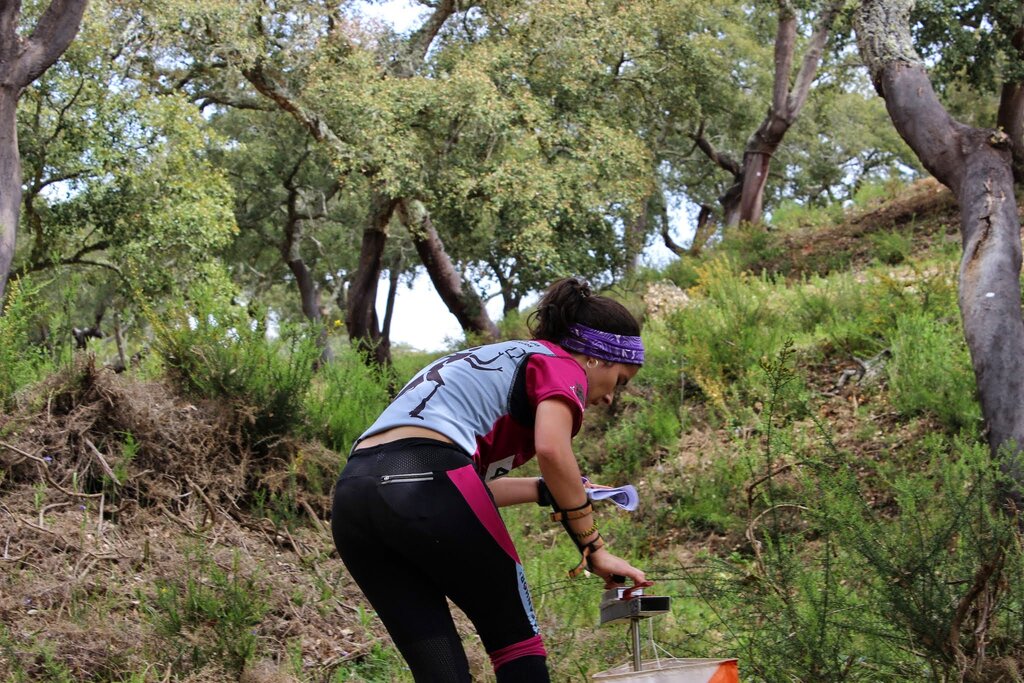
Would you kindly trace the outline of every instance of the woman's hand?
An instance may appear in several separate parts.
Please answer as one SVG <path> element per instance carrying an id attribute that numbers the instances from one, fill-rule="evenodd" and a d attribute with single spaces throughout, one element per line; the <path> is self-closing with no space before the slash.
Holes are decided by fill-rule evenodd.
<path id="1" fill-rule="evenodd" d="M 613 580 L 612 575 L 632 579 L 635 585 L 649 585 L 646 581 L 644 572 L 634 567 L 621 558 L 612 554 L 603 547 L 589 555 L 590 571 L 605 580 L 605 588 L 612 588 L 622 583 Z"/>

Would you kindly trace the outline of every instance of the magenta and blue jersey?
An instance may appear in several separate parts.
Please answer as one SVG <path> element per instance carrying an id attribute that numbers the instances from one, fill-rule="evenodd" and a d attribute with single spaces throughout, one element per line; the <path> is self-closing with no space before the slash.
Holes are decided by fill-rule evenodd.
<path id="1" fill-rule="evenodd" d="M 459 351 L 437 359 L 414 376 L 377 420 L 361 435 L 360 440 L 395 427 L 416 426 L 427 428 L 444 435 L 472 456 L 478 472 L 486 481 L 502 476 L 534 456 L 534 421 L 537 404 L 551 398 L 561 398 L 571 407 L 573 415 L 573 436 L 578 432 L 582 422 L 587 386 L 585 371 L 576 360 L 558 345 L 547 341 L 517 340 L 500 342 Z"/>

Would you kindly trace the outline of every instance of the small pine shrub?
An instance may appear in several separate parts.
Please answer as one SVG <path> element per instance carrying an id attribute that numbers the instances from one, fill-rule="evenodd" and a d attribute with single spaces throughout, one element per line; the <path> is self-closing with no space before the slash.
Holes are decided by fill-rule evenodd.
<path id="1" fill-rule="evenodd" d="M 182 580 L 166 579 L 156 581 L 155 595 L 148 597 L 145 603 L 151 620 L 158 634 L 164 638 L 164 649 L 179 662 L 187 662 L 186 668 L 200 669 L 208 662 L 218 662 L 227 670 L 239 673 L 257 650 L 257 630 L 269 608 L 267 591 L 258 573 L 243 572 L 236 554 L 229 569 L 223 569 L 200 550 L 186 556 L 185 575 Z"/>
<path id="2" fill-rule="evenodd" d="M 688 256 L 684 255 L 679 258 L 671 262 L 659 275 L 662 279 L 666 279 L 670 281 L 678 287 L 685 290 L 698 284 L 699 278 L 698 260 Z"/>
<path id="3" fill-rule="evenodd" d="M 773 228 L 782 231 L 787 231 L 805 227 L 822 228 L 835 223 L 842 219 L 844 209 L 840 203 L 833 203 L 819 206 L 803 204 L 790 200 L 781 201 L 771 212 L 770 223 Z"/>
<path id="4" fill-rule="evenodd" d="M 785 338 L 792 336 L 792 321 L 772 304 L 776 286 L 766 280 L 738 271 L 727 259 L 715 259 L 702 264 L 700 284 L 693 292 L 692 304 L 668 317 L 667 324 L 675 344 L 682 349 L 688 379 L 695 381 L 707 398 L 719 409 L 725 408 L 730 398 L 744 399 L 747 390 L 742 381 L 758 364 L 761 359 L 775 354 Z"/>
<path id="5" fill-rule="evenodd" d="M 19 280 L 10 280 L 7 289 L 7 299 L 0 317 L 0 409 L 12 407 L 16 392 L 40 378 L 46 365 L 45 354 L 30 341 L 29 334 L 32 308 L 35 304 L 34 299 L 35 290 L 24 282 Z"/>
<path id="6" fill-rule="evenodd" d="M 923 313 L 912 313 L 899 316 L 890 344 L 893 356 L 887 367 L 893 404 L 905 416 L 931 414 L 952 433 L 963 429 L 976 430 L 980 427 L 981 413 L 975 390 L 976 384 L 965 341 L 957 325 L 937 321 Z"/>
<path id="7" fill-rule="evenodd" d="M 389 376 L 385 370 L 368 365 L 359 352 L 351 347 L 346 347 L 339 352 L 331 362 L 324 365 L 317 374 L 305 399 L 305 410 L 307 417 L 307 425 L 310 435 L 336 451 L 347 453 L 355 439 L 375 420 L 389 402 Z"/>
<path id="8" fill-rule="evenodd" d="M 872 245 L 874 256 L 879 262 L 888 265 L 895 265 L 905 262 L 913 251 L 913 241 L 911 236 L 897 231 L 881 232 L 872 234 L 869 239 Z"/>
<path id="9" fill-rule="evenodd" d="M 761 431 L 762 463 L 753 471 L 747 531 L 748 548 L 691 575 L 691 582 L 719 621 L 706 640 L 693 645 L 705 654 L 719 652 L 741 658 L 745 681 L 818 680 L 871 682 L 1016 680 L 1023 659 L 1024 557 L 1017 520 L 1000 509 L 1007 482 L 985 444 L 964 435 L 953 438 L 936 434 L 922 442 L 914 467 L 895 467 L 891 462 L 860 459 L 838 449 L 825 424 L 818 422 L 819 441 L 806 444 L 795 436 L 800 427 L 784 409 L 795 378 L 788 349 L 764 366 L 768 377 Z M 885 476 L 867 476 L 878 468 Z"/>
<path id="10" fill-rule="evenodd" d="M 277 339 L 268 339 L 265 319 L 253 319 L 243 308 L 231 304 L 209 289 L 198 289 L 190 304 L 178 303 L 162 318 L 150 317 L 156 336 L 154 344 L 171 378 L 188 393 L 204 398 L 227 401 L 248 417 L 242 431 L 251 445 L 257 445 L 274 436 L 286 434 L 300 427 L 304 414 L 304 402 L 320 352 L 316 342 L 317 332 L 299 327 L 284 327 Z"/>

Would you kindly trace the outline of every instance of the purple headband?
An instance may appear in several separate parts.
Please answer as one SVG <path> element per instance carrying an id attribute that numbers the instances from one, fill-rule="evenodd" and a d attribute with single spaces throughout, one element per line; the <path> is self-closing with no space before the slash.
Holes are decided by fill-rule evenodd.
<path id="1" fill-rule="evenodd" d="M 644 348 L 640 337 L 616 334 L 594 329 L 580 324 L 574 324 L 569 329 L 569 336 L 565 337 L 560 343 L 563 348 L 607 361 L 627 364 L 642 365 L 644 361 Z"/>

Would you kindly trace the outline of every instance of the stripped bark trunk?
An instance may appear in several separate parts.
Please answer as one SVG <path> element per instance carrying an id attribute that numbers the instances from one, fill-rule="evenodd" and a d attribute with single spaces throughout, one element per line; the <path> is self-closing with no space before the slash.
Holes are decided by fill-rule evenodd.
<path id="1" fill-rule="evenodd" d="M 1010 449 L 1003 466 L 1017 486 L 1006 494 L 1019 508 L 1024 477 L 1020 453 L 1024 440 L 1024 320 L 1021 309 L 1020 278 L 1022 251 L 1009 140 L 1003 132 L 971 127 L 953 120 L 938 99 L 924 65 L 912 47 L 909 16 L 914 0 L 866 0 L 856 14 L 855 23 L 860 52 L 895 126 L 929 172 L 950 189 L 959 202 L 963 251 L 959 276 L 959 304 L 992 455 L 999 456 L 1002 449 Z"/>
<path id="2" fill-rule="evenodd" d="M 785 135 L 798 117 L 805 104 L 820 61 L 823 50 L 833 23 L 843 3 L 834 1 L 825 6 L 815 26 L 799 71 L 790 90 L 797 32 L 797 16 L 787 0 L 781 0 L 779 4 L 779 17 L 775 45 L 775 71 L 772 103 L 766 117 L 747 143 L 744 155 L 738 211 L 726 211 L 727 217 L 738 222 L 760 223 L 763 213 L 763 199 L 772 157 L 780 146 Z"/>
<path id="3" fill-rule="evenodd" d="M 489 341 L 497 340 L 499 333 L 496 324 L 491 320 L 483 302 L 473 288 L 462 280 L 446 251 L 425 207 L 419 201 L 400 199 L 397 207 L 400 219 L 407 228 L 419 255 L 435 288 L 449 310 L 455 316 L 463 330 L 477 334 Z"/>
<path id="4" fill-rule="evenodd" d="M 21 198 L 21 168 L 16 126 L 16 112 L 19 89 L 0 86 L 0 302 L 3 297 L 14 254 L 19 218 Z"/>
<path id="5" fill-rule="evenodd" d="M 21 166 L 17 135 L 16 112 L 18 100 L 23 90 L 46 71 L 64 52 L 77 34 L 88 0 L 53 0 L 41 16 L 28 38 L 20 38 L 18 30 L 21 2 L 11 1 L 0 3 L 0 300 L 4 294 L 13 259 L 16 241 L 22 192 Z"/>
<path id="6" fill-rule="evenodd" d="M 376 309 L 377 288 L 382 270 L 382 259 L 388 233 L 388 225 L 394 212 L 397 201 L 378 190 L 373 190 L 370 213 L 362 238 L 359 263 L 348 291 L 346 314 L 346 326 L 352 342 L 377 363 L 383 365 L 390 364 L 390 339 L 381 332 Z"/>

